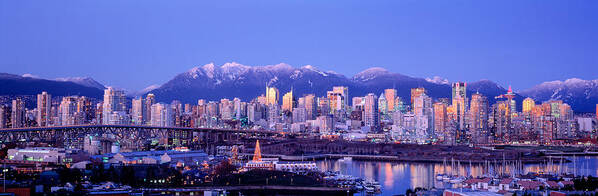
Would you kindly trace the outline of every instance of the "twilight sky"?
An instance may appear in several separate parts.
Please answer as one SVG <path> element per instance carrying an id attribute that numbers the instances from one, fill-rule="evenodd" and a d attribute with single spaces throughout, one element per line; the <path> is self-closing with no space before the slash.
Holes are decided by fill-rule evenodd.
<path id="1" fill-rule="evenodd" d="M 178 74 L 196 66 L 213 62 L 219 65 L 233 61 L 247 65 L 265 65 L 283 62 L 298 67 L 309 64 L 324 70 L 332 70 L 350 77 L 368 67 L 379 66 L 394 72 L 417 77 L 441 76 L 451 81 L 475 81 L 481 79 L 490 79 L 504 86 L 513 85 L 515 90 L 522 90 L 544 81 L 559 80 L 575 77 L 586 79 L 598 79 L 598 1 L 592 0 L 508 0 L 486 1 L 473 0 L 437 1 L 404 0 L 378 1 L 219 1 L 176 0 L 172 1 L 136 0 L 114 1 L 103 0 L 69 1 L 8 1 L 0 1 L 0 72 L 19 74 L 29 73 L 45 78 L 76 76 L 89 76 L 104 84 L 136 91 L 153 84 L 162 84 Z"/>

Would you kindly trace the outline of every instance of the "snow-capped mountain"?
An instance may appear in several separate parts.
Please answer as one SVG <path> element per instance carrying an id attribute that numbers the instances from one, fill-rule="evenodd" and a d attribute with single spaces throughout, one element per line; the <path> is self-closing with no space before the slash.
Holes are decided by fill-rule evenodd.
<path id="1" fill-rule="evenodd" d="M 322 92 L 320 89 L 330 89 L 334 85 L 347 85 L 351 83 L 345 76 L 332 72 L 322 71 L 312 66 L 304 66 L 300 68 L 296 68 L 284 63 L 274 65 L 260 66 L 247 66 L 232 62 L 219 66 L 212 63 L 201 66 L 194 67 L 186 72 L 180 74 L 160 87 L 150 92 L 156 95 L 157 100 L 168 102 L 175 99 L 190 103 L 194 103 L 199 99 L 218 100 L 222 98 L 231 98 L 238 97 L 248 101 L 264 93 L 266 85 L 277 87 L 280 91 L 283 94 L 293 88 L 293 92 L 300 95 L 304 93 Z"/>
<path id="2" fill-rule="evenodd" d="M 42 91 L 46 91 L 54 96 L 60 96 L 79 95 L 97 98 L 102 98 L 103 90 L 95 87 L 91 87 L 70 81 L 65 81 L 42 79 L 38 77 L 25 76 L 13 75 L 15 74 L 0 73 L 0 95 L 35 95 L 41 93 Z"/>
<path id="3" fill-rule="evenodd" d="M 97 88 L 102 90 L 105 89 L 105 86 L 100 83 L 89 77 L 67 77 L 63 78 L 57 78 L 53 80 L 67 82 L 71 82 L 85 86 L 90 87 Z"/>
<path id="4" fill-rule="evenodd" d="M 525 96 L 530 97 L 540 102 L 550 100 L 560 100 L 572 106 L 573 109 L 577 112 L 594 112 L 595 107 L 598 102 L 598 80 L 585 80 L 577 78 L 573 78 L 563 81 L 555 81 L 545 82 L 519 93 Z"/>

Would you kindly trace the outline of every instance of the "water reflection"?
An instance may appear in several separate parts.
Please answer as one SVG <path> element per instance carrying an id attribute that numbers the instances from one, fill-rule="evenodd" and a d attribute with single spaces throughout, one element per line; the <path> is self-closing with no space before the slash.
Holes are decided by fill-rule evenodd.
<path id="1" fill-rule="evenodd" d="M 403 163 L 387 162 L 365 161 L 326 160 L 318 161 L 317 166 L 323 170 L 338 171 L 343 174 L 347 174 L 367 179 L 373 179 L 379 182 L 383 188 L 383 195 L 404 194 L 407 189 L 413 189 L 417 187 L 432 188 L 459 188 L 451 184 L 436 180 L 436 175 L 441 174 L 446 174 L 477 177 L 486 174 L 497 174 L 514 175 L 521 172 L 550 173 L 575 173 L 578 175 L 587 175 L 598 176 L 598 157 L 565 157 L 573 162 L 560 162 L 560 158 L 543 164 L 533 164 L 521 166 L 515 162 L 497 162 L 475 163 L 451 161 L 447 161 L 446 164 L 440 163 L 435 164 L 421 163 Z"/>

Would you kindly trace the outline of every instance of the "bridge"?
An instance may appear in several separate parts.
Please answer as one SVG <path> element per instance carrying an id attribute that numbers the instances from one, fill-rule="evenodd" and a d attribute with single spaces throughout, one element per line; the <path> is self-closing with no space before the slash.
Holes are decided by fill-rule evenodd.
<path id="1" fill-rule="evenodd" d="M 0 141 L 4 143 L 11 142 L 40 142 L 47 143 L 57 146 L 82 149 L 84 144 L 84 137 L 97 136 L 110 138 L 119 143 L 122 150 L 140 150 L 147 144 L 152 143 L 168 147 L 179 147 L 184 146 L 199 149 L 205 149 L 209 152 L 214 151 L 216 145 L 223 145 L 235 143 L 245 139 L 270 139 L 278 137 L 284 137 L 286 133 L 262 130 L 245 130 L 229 129 L 207 128 L 172 127 L 164 127 L 133 125 L 76 125 L 70 126 L 34 127 L 0 129 Z"/>

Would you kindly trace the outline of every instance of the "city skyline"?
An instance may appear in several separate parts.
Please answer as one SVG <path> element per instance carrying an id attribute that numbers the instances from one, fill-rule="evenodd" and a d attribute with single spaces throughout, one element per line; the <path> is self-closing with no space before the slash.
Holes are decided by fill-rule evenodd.
<path id="1" fill-rule="evenodd" d="M 310 64 L 325 70 L 334 70 L 349 77 L 369 67 L 383 67 L 393 72 L 415 77 L 430 78 L 437 76 L 453 81 L 476 81 L 482 79 L 490 79 L 505 87 L 511 85 L 516 89 L 525 89 L 541 82 L 572 78 L 593 79 L 598 67 L 593 53 L 598 50 L 595 37 L 598 29 L 593 23 L 598 16 L 595 12 L 596 2 L 588 1 L 573 3 L 564 1 L 499 3 L 495 2 L 472 2 L 465 4 L 438 1 L 432 2 L 399 1 L 385 2 L 346 2 L 342 4 L 303 2 L 251 3 L 237 2 L 236 6 L 224 3 L 180 1 L 169 4 L 154 2 L 138 5 L 121 2 L 117 7 L 95 2 L 78 2 L 70 5 L 78 9 L 70 10 L 62 3 L 30 2 L 9 2 L 1 2 L 0 26 L 6 27 L 0 37 L 0 65 L 3 71 L 20 75 L 28 73 L 46 78 L 89 76 L 107 85 L 133 90 L 140 90 L 150 85 L 162 84 L 183 70 L 210 62 L 221 64 L 234 61 L 253 66 L 285 62 L 297 67 Z"/>

